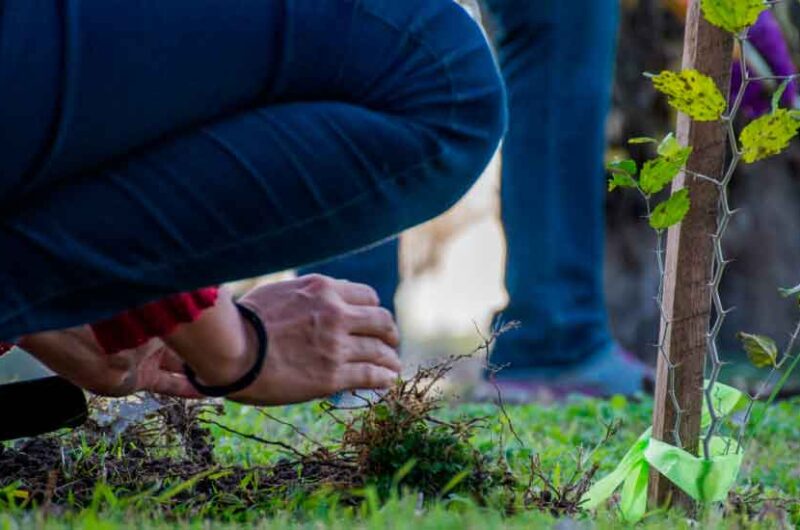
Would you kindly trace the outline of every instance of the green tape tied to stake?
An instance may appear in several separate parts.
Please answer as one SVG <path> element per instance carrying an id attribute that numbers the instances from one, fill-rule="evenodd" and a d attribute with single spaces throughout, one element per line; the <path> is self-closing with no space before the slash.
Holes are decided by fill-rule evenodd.
<path id="1" fill-rule="evenodd" d="M 743 452 L 735 440 L 725 437 L 714 437 L 710 446 L 711 457 L 707 459 L 698 457 L 672 445 L 652 438 L 652 429 L 648 428 L 626 454 L 615 470 L 600 480 L 584 495 L 582 507 L 593 510 L 607 500 L 621 484 L 620 511 L 626 521 L 633 523 L 642 519 L 647 509 L 647 495 L 650 467 L 655 468 L 689 496 L 699 502 L 706 503 L 724 501 L 735 482 L 742 463 Z M 713 390 L 715 411 L 722 417 L 727 417 L 750 399 L 735 388 L 717 383 Z M 711 422 L 705 402 L 703 408 L 702 426 L 706 429 Z"/>

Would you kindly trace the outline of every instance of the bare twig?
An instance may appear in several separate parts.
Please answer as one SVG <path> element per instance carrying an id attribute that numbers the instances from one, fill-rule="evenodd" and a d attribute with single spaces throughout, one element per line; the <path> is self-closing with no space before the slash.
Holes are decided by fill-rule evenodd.
<path id="1" fill-rule="evenodd" d="M 202 419 L 201 422 L 207 424 L 214 425 L 231 434 L 267 445 L 275 446 L 283 449 L 302 459 L 306 458 L 306 455 L 296 449 L 290 445 L 282 442 L 270 440 L 251 434 L 242 432 L 220 423 L 213 420 L 206 419 Z"/>

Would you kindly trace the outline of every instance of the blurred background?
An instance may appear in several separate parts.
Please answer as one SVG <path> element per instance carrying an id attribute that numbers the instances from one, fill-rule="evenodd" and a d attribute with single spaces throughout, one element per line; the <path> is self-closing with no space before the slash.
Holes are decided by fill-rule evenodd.
<path id="1" fill-rule="evenodd" d="M 499 168 L 502 161 L 499 155 L 472 191 L 448 214 L 403 235 L 401 249 L 403 282 L 397 297 L 398 317 L 405 333 L 405 355 L 411 363 L 437 355 L 466 352 L 478 343 L 477 328 L 486 331 L 493 313 L 504 306 L 506 299 L 502 281 L 504 246 L 502 229 L 498 221 Z M 737 308 L 729 317 L 723 335 L 723 347 L 731 360 L 739 349 L 734 336 L 739 330 L 770 335 L 782 343 L 800 314 L 796 301 L 780 298 L 777 290 L 800 282 L 800 147 L 796 141 L 782 157 L 741 168 L 733 181 L 732 200 L 740 210 L 727 233 L 727 253 L 736 261 L 728 270 L 722 290 L 726 304 Z M 608 122 L 609 158 L 629 156 L 643 161 L 647 147 L 627 145 L 626 139 L 639 136 L 661 137 L 674 128 L 674 116 L 641 73 L 679 67 L 683 32 L 679 0 L 622 0 L 623 12 L 613 106 Z M 657 308 L 653 299 L 658 281 L 654 251 L 654 236 L 643 218 L 644 210 L 636 194 L 616 193 L 608 195 L 606 278 L 607 301 L 616 338 L 624 347 L 652 363 L 655 359 L 654 343 L 658 328 Z M 800 65 L 800 3 L 786 1 L 774 8 L 796 61 Z M 13 355 L 0 361 L 0 380 L 33 376 L 37 370 L 24 356 Z M 244 289 L 264 278 L 236 284 L 236 289 Z M 535 326 L 537 322 L 523 322 L 524 326 Z"/>
<path id="2" fill-rule="evenodd" d="M 436 345 L 454 344 L 456 337 L 475 339 L 474 321 L 484 330 L 493 312 L 505 304 L 502 276 L 504 247 L 502 229 L 497 221 L 498 168 L 501 161 L 497 160 L 471 193 L 450 214 L 406 235 L 403 242 L 403 273 L 405 280 L 398 299 L 400 316 L 408 336 L 436 351 Z M 740 208 L 727 233 L 726 252 L 735 262 L 729 267 L 722 287 L 724 303 L 737 309 L 728 317 L 722 336 L 723 348 L 729 361 L 743 360 L 734 334 L 739 331 L 767 334 L 783 344 L 800 315 L 796 300 L 781 298 L 777 289 L 800 283 L 800 148 L 796 141 L 783 156 L 740 168 L 733 181 L 731 193 L 734 207 Z M 608 121 L 608 159 L 631 156 L 641 163 L 648 155 L 646 146 L 629 146 L 626 139 L 641 136 L 660 137 L 674 129 L 675 116 L 642 73 L 680 68 L 683 32 L 680 0 L 624 0 L 613 105 Z M 605 270 L 607 301 L 615 337 L 624 347 L 650 362 L 655 362 L 654 344 L 658 330 L 658 312 L 654 300 L 659 278 L 654 253 L 655 237 L 647 224 L 639 196 L 618 192 L 607 195 L 607 248 Z M 797 65 L 800 60 L 800 2 L 783 2 L 774 11 Z M 748 372 L 743 368 L 729 370 L 729 376 Z"/>

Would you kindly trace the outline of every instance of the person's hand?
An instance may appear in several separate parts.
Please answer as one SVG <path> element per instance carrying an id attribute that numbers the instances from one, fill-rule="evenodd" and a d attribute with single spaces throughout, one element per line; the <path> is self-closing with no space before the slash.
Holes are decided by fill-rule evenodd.
<path id="1" fill-rule="evenodd" d="M 18 345 L 54 371 L 82 388 L 104 396 L 121 397 L 140 391 L 150 391 L 161 394 L 187 398 L 202 398 L 192 387 L 182 372 L 182 361 L 157 338 L 137 348 L 109 355 L 100 348 L 90 328 L 85 326 L 65 330 L 43 332 L 25 336 Z"/>
<path id="2" fill-rule="evenodd" d="M 402 367 L 396 352 L 399 342 L 399 332 L 390 311 L 380 307 L 377 293 L 368 286 L 316 275 L 309 275 L 292 280 L 259 287 L 246 294 L 239 302 L 257 313 L 265 324 L 268 334 L 268 355 L 260 376 L 254 384 L 229 398 L 237 401 L 261 405 L 290 404 L 328 396 L 344 390 L 389 388 L 396 381 Z"/>

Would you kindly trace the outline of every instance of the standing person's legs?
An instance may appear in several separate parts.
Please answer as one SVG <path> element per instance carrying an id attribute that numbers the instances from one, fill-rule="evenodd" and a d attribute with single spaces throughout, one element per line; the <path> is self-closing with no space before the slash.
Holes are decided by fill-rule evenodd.
<path id="1" fill-rule="evenodd" d="M 15 151 L 0 144 L 0 252 L 0 339 L 94 321 L 166 294 L 308 264 L 377 242 L 444 211 L 464 193 L 487 164 L 503 132 L 505 103 L 500 78 L 480 30 L 452 0 L 308 0 L 137 2 L 98 0 L 7 0 L 2 17 L 15 10 L 15 23 L 26 19 L 30 26 L 6 33 L 0 70 L 0 88 L 32 51 L 44 56 L 57 73 L 44 68 L 16 81 L 30 85 L 1 102 L 5 109 L 41 108 Z M 21 122 L 0 112 L 0 134 Z M 56 99 L 23 105 L 29 96 Z"/>
<path id="2" fill-rule="evenodd" d="M 503 146 L 502 216 L 508 243 L 506 279 L 510 302 L 499 318 L 520 321 L 523 327 L 500 338 L 492 361 L 509 367 L 499 375 L 509 379 L 543 378 L 558 383 L 555 377 L 578 369 L 577 383 L 587 382 L 581 373 L 589 371 L 604 379 L 620 357 L 613 352 L 603 291 L 604 219 L 605 181 L 603 171 L 605 121 L 610 101 L 618 19 L 618 0 L 484 0 L 497 25 L 496 39 L 501 66 L 509 92 L 510 120 L 509 131 Z M 632 373 L 629 378 L 616 373 L 614 390 L 626 392 L 638 389 L 641 373 Z"/>

